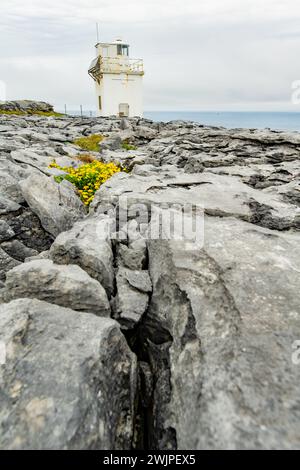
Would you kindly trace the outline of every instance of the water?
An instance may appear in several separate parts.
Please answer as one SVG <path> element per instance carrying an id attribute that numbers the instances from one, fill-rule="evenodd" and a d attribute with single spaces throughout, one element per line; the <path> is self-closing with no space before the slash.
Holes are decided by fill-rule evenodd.
<path id="1" fill-rule="evenodd" d="M 257 129 L 269 128 L 274 130 L 293 131 L 300 131 L 300 113 L 296 112 L 215 112 L 161 111 L 145 112 L 143 117 L 156 121 L 161 121 L 166 122 L 174 120 L 179 120 L 192 121 L 207 125 L 218 126 L 222 126 L 226 128 L 259 128 Z M 83 110 L 83 115 L 87 117 L 96 116 L 95 111 Z M 80 116 L 80 111 L 70 111 L 69 113 L 76 116 Z"/>
<path id="2" fill-rule="evenodd" d="M 260 129 L 267 128 L 277 130 L 296 131 L 300 131 L 300 113 L 296 112 L 191 112 L 174 111 L 170 112 L 145 112 L 144 117 L 157 121 L 185 120 L 190 121 L 194 121 L 203 124 L 215 126 L 222 126 L 228 128 L 256 128 Z"/>

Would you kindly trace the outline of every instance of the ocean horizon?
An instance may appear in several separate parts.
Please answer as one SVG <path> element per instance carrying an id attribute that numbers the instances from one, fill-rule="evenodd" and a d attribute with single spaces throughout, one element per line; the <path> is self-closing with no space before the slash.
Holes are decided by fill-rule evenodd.
<path id="1" fill-rule="evenodd" d="M 154 121 L 161 121 L 165 122 L 175 120 L 192 121 L 207 125 L 216 126 L 221 126 L 227 128 L 249 128 L 262 129 L 267 128 L 282 131 L 300 131 L 300 112 L 242 112 L 208 111 L 204 112 L 200 111 L 171 111 L 147 112 L 146 110 L 143 117 L 151 119 Z"/>
<path id="2" fill-rule="evenodd" d="M 144 118 L 152 120 L 156 122 L 165 122 L 177 120 L 191 121 L 210 126 L 221 126 L 226 128 L 269 129 L 281 131 L 296 131 L 300 132 L 300 112 L 265 112 L 261 111 L 257 112 L 249 111 L 197 111 L 144 111 Z M 87 110 L 83 110 L 83 116 L 96 116 L 95 111 Z M 70 115 L 81 115 L 80 111 L 72 111 L 68 111 Z"/>

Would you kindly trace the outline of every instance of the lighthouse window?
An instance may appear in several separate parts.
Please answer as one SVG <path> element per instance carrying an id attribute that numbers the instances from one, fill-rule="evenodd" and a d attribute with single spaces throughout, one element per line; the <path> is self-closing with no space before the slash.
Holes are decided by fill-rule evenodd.
<path id="1" fill-rule="evenodd" d="M 117 47 L 117 55 L 119 55 L 128 56 L 129 54 L 129 49 L 127 45 L 118 44 Z"/>

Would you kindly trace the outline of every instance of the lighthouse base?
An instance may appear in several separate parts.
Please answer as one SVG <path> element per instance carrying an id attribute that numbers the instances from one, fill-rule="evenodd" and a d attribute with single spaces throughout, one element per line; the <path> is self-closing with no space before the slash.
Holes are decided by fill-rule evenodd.
<path id="1" fill-rule="evenodd" d="M 98 116 L 112 116 L 129 117 L 143 117 L 143 109 L 142 76 L 138 75 L 120 74 L 105 74 L 99 83 L 96 83 L 97 111 Z"/>

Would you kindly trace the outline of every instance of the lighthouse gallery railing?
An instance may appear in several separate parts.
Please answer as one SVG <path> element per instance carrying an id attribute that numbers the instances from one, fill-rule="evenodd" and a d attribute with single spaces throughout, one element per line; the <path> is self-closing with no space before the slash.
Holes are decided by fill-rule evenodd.
<path id="1" fill-rule="evenodd" d="M 94 79 L 98 81 L 101 77 L 103 73 L 122 74 L 122 73 L 127 74 L 144 75 L 144 67 L 142 59 L 131 59 L 127 57 L 104 57 L 100 56 L 94 60 L 89 68 L 89 73 Z"/>

